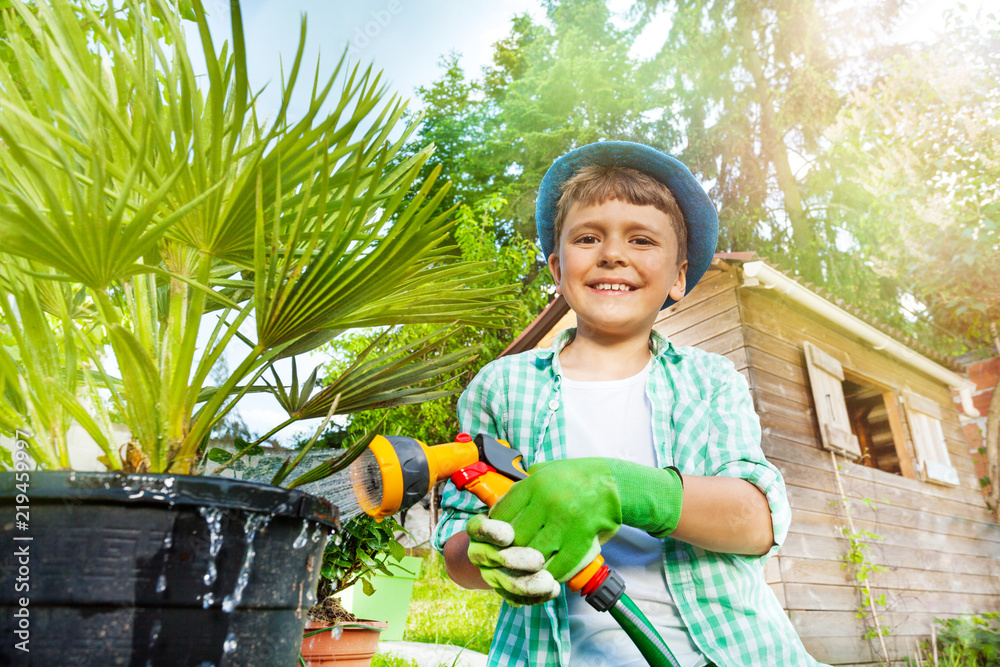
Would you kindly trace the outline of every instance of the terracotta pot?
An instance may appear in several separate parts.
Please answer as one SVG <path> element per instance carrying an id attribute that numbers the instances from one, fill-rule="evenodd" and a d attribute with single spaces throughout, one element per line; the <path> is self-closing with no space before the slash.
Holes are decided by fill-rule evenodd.
<path id="1" fill-rule="evenodd" d="M 379 621 L 360 620 L 356 622 L 338 624 L 332 627 L 320 623 L 308 622 L 305 628 L 305 634 L 321 629 L 331 629 L 303 638 L 302 655 L 309 667 L 325 667 L 335 665 L 339 667 L 368 667 L 375 652 L 382 631 L 388 627 L 387 622 Z"/>

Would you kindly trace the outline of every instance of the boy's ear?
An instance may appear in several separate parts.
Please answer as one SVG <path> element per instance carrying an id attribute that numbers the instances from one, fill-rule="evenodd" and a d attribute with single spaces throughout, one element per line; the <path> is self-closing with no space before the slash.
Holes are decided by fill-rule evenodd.
<path id="1" fill-rule="evenodd" d="M 557 295 L 562 293 L 561 290 L 561 266 L 560 268 L 558 253 L 554 253 L 550 254 L 547 260 L 547 264 L 550 272 L 554 280 Z"/>
<path id="2" fill-rule="evenodd" d="M 686 274 L 688 266 L 688 262 L 686 259 L 678 268 L 678 275 L 667 295 L 675 301 L 679 301 L 685 295 L 686 285 Z"/>

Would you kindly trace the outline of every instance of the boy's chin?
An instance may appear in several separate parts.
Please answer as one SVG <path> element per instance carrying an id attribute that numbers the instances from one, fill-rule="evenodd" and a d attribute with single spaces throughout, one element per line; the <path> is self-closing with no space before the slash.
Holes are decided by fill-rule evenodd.
<path id="1" fill-rule="evenodd" d="M 626 338 L 647 337 L 651 334 L 653 320 L 635 321 L 593 318 L 583 318 L 577 317 L 577 334 L 596 339 L 607 338 Z"/>

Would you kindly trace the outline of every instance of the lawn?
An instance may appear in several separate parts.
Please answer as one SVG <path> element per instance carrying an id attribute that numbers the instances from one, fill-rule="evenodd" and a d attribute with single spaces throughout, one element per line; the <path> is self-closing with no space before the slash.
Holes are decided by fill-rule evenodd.
<path id="1" fill-rule="evenodd" d="M 419 577 L 415 583 L 403 640 L 461 646 L 477 652 L 488 653 L 501 604 L 501 598 L 491 591 L 472 591 L 461 588 L 452 582 L 446 575 L 442 557 L 436 553 L 425 556 Z"/>

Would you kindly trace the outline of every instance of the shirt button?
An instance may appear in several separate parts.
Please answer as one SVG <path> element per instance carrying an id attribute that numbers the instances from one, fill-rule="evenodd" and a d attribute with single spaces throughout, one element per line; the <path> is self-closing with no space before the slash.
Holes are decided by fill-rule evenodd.
<path id="1" fill-rule="evenodd" d="M 557 399 L 553 399 L 549 401 L 548 406 L 550 410 L 554 410 L 558 409 L 559 405 L 559 401 Z"/>

